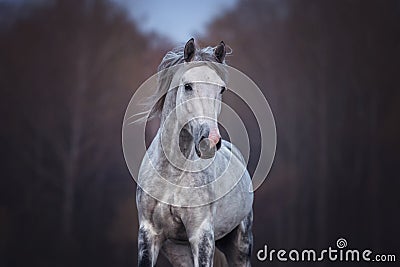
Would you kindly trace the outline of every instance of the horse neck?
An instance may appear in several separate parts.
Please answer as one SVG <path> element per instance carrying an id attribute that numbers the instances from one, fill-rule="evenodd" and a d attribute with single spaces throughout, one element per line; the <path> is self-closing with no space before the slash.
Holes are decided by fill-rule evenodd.
<path id="1" fill-rule="evenodd" d="M 173 151 L 169 156 L 170 157 L 178 158 L 183 153 L 187 159 L 194 160 L 196 156 L 194 145 L 193 138 L 183 125 L 178 122 L 175 111 L 175 99 L 172 93 L 171 95 L 168 94 L 165 101 L 164 106 L 161 117 L 160 126 L 158 133 L 158 139 L 160 151 L 160 158 L 169 162 L 167 157 L 163 151 Z M 162 140 L 168 140 L 164 141 L 161 145 Z M 174 154 L 179 153 L 179 156 Z M 167 139 L 163 138 L 167 137 Z"/>

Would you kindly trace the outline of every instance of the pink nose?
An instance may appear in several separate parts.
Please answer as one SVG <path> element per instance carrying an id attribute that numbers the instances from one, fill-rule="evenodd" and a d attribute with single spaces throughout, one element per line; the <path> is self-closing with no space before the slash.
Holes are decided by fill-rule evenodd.
<path id="1" fill-rule="evenodd" d="M 220 141 L 221 137 L 221 136 L 217 127 L 215 128 L 210 129 L 209 135 L 208 139 L 210 140 L 210 146 L 212 147 L 214 146 Z"/>

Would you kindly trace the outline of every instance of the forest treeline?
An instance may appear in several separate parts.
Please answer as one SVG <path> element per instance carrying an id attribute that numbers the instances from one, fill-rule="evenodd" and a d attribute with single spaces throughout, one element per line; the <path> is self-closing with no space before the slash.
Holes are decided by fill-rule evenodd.
<path id="1" fill-rule="evenodd" d="M 399 247 L 398 170 L 400 96 L 398 79 L 400 66 L 400 1 L 355 1 L 243 0 L 209 24 L 205 35 L 195 37 L 199 45 L 216 45 L 221 39 L 232 48 L 232 54 L 227 57 L 227 63 L 246 73 L 263 91 L 270 104 L 276 120 L 278 141 L 275 161 L 267 179 L 255 196 L 254 249 L 260 249 L 265 244 L 274 248 L 324 248 L 335 245 L 337 238 L 345 237 L 351 247 L 368 248 L 378 252 L 395 253 Z M 121 128 L 124 111 L 135 89 L 154 73 L 165 52 L 175 46 L 164 37 L 141 32 L 135 23 L 122 8 L 107 0 L 91 1 L 54 0 L 49 4 L 28 6 L 17 13 L 13 4 L 0 3 L 1 26 L 0 31 L 0 111 L 3 117 L 0 135 L 1 148 L 0 211 L 0 266 L 93 266 L 134 266 L 136 262 L 136 243 L 137 223 L 135 203 L 135 185 L 124 162 L 121 144 Z M 248 167 L 255 169 L 256 158 L 252 157 Z M 259 140 L 255 137 L 250 145 L 256 150 Z M 273 262 L 271 266 L 289 266 L 289 264 Z M 254 258 L 254 266 L 263 266 Z M 160 266 L 167 264 L 161 259 Z"/>

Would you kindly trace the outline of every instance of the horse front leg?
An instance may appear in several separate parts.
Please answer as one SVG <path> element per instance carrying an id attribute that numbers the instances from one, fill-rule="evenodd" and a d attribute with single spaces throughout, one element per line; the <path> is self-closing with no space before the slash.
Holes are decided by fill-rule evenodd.
<path id="1" fill-rule="evenodd" d="M 193 231 L 189 235 L 189 240 L 191 247 L 193 255 L 194 267 L 209 267 L 213 265 L 213 261 L 215 246 L 214 234 L 213 229 L 210 224 L 205 227 L 201 227 Z"/>
<path id="2" fill-rule="evenodd" d="M 236 267 L 251 267 L 250 259 L 252 251 L 253 240 L 252 231 L 253 214 L 252 210 L 248 215 L 237 227 L 224 237 L 216 242 L 216 246 L 224 253 L 227 260 L 229 266 Z"/>
<path id="3" fill-rule="evenodd" d="M 161 235 L 156 233 L 154 227 L 149 223 L 141 223 L 139 230 L 138 237 L 138 267 L 151 267 L 155 266 L 160 249 L 162 245 L 163 239 Z"/>

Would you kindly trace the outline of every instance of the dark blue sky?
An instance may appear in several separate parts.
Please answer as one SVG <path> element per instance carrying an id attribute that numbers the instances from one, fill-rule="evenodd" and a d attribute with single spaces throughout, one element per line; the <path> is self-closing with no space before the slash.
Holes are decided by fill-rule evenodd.
<path id="1" fill-rule="evenodd" d="M 183 43 L 192 37 L 205 32 L 207 24 L 211 23 L 214 19 L 222 15 L 228 10 L 233 8 L 239 0 L 205 0 L 199 1 L 177 0 L 108 0 L 114 2 L 124 8 L 131 17 L 144 32 L 155 32 L 167 37 L 174 43 Z M 16 7 L 28 4 L 32 5 L 46 2 L 50 2 L 53 0 L 0 0 L 0 3 L 4 2 L 16 4 Z"/>
<path id="2" fill-rule="evenodd" d="M 185 42 L 191 37 L 195 35 L 204 33 L 207 25 L 215 18 L 223 14 L 226 10 L 234 7 L 238 0 L 206 0 L 193 2 L 186 0 L 165 1 L 161 0 L 111 0 L 123 6 L 137 23 L 142 30 L 149 32 L 153 31 L 169 37 L 174 43 L 181 43 Z"/>

